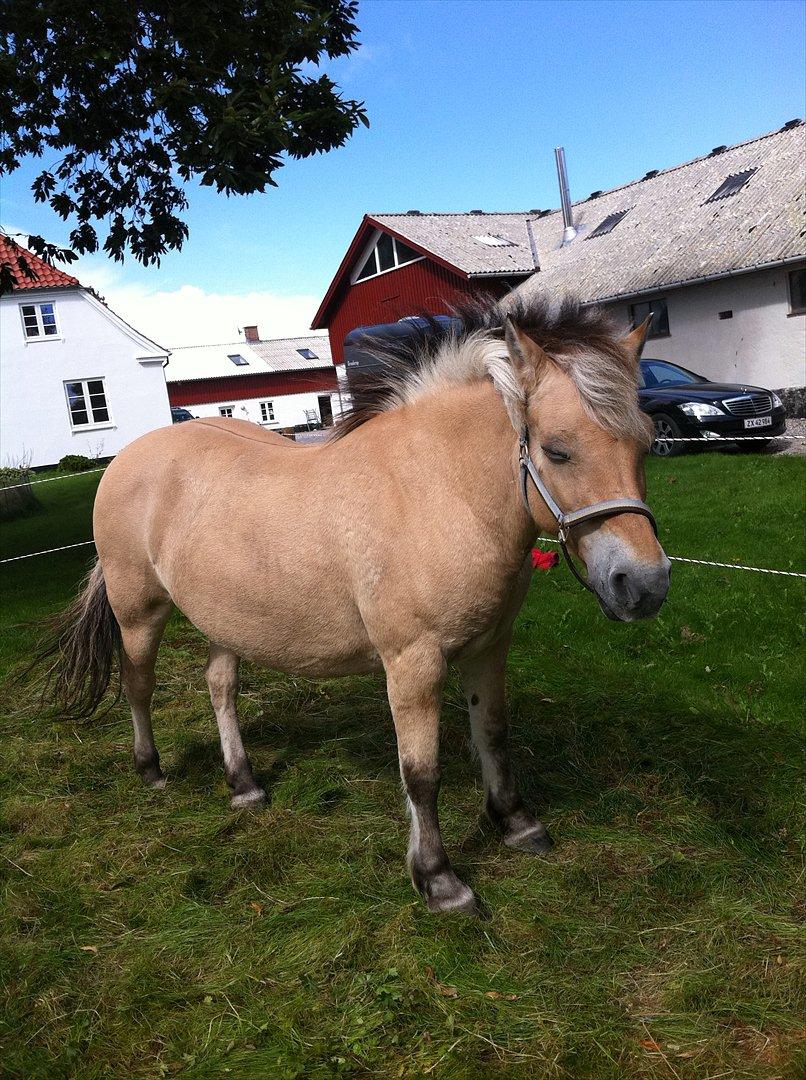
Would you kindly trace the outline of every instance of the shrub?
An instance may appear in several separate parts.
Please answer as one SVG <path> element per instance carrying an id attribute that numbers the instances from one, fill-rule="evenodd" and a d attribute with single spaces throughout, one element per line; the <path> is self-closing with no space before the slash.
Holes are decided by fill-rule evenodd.
<path id="1" fill-rule="evenodd" d="M 67 473 L 72 473 L 86 471 L 98 467 L 98 461 L 83 455 L 72 454 L 68 454 L 61 459 L 58 464 L 59 471 Z"/>
<path id="2" fill-rule="evenodd" d="M 30 485 L 30 471 L 27 466 L 5 466 L 0 468 L 0 520 L 7 521 L 30 513 L 39 508 L 40 504 Z"/>

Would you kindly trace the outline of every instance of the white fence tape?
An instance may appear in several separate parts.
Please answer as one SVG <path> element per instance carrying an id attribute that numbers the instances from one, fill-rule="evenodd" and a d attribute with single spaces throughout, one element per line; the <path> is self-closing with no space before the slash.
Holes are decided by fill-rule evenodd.
<path id="1" fill-rule="evenodd" d="M 38 480 L 31 480 L 24 483 L 4 486 L 0 485 L 0 491 L 11 490 L 28 487 L 33 485 L 71 478 L 78 476 L 86 476 L 105 471 L 106 466 L 100 468 L 69 474 L 62 474 Z"/>

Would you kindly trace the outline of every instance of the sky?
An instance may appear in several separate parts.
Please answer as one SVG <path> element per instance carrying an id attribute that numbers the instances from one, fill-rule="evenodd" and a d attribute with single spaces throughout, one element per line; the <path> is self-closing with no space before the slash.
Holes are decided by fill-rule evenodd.
<path id="1" fill-rule="evenodd" d="M 777 128 L 793 117 L 806 117 L 806 1 L 795 0 L 362 0 L 359 10 L 360 50 L 326 66 L 347 97 L 365 101 L 371 126 L 356 133 L 344 148 L 283 167 L 276 176 L 280 187 L 265 194 L 228 199 L 207 189 L 190 187 L 189 240 L 158 267 L 144 268 L 129 257 L 121 267 L 100 255 L 82 257 L 69 271 L 98 290 L 118 313 L 144 333 L 166 346 L 235 341 L 242 326 L 257 323 L 263 337 L 304 334 L 364 214 L 403 211 L 521 210 L 559 206 L 552 148 L 565 146 L 573 200 L 639 177 L 650 169 L 661 169 Z M 38 163 L 29 161 L 0 187 L 0 221 L 9 232 L 36 233 L 66 245 L 69 227 L 29 194 Z"/>

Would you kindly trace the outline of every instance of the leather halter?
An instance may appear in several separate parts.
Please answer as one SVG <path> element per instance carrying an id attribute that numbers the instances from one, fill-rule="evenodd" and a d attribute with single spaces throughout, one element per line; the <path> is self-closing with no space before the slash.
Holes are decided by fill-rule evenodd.
<path id="1" fill-rule="evenodd" d="M 590 520 L 610 517 L 624 513 L 638 514 L 648 518 L 657 536 L 657 525 L 651 509 L 642 501 L 630 498 L 612 499 L 597 503 L 566 513 L 561 510 L 544 483 L 530 455 L 528 430 L 524 427 L 519 439 L 519 461 L 521 494 L 527 509 L 531 515 L 528 499 L 528 478 L 532 482 L 555 520 L 558 528 L 558 540 L 569 568 L 585 588 L 595 593 L 593 586 L 578 571 L 567 549 L 567 540 L 571 530 L 578 525 Z"/>

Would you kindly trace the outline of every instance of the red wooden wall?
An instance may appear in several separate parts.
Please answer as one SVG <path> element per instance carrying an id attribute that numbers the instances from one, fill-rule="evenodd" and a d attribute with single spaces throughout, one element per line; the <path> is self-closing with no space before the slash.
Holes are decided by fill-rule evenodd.
<path id="1" fill-rule="evenodd" d="M 424 313 L 449 314 L 451 304 L 464 297 L 482 294 L 500 296 L 510 288 L 512 283 L 497 279 L 467 279 L 426 258 L 370 279 L 350 285 L 348 276 L 335 299 L 328 323 L 331 350 L 334 363 L 343 363 L 343 344 L 345 336 L 356 327 L 394 322 L 405 316 Z"/>
<path id="2" fill-rule="evenodd" d="M 336 391 L 338 387 L 336 372 L 331 368 L 323 368 L 279 373 L 265 373 L 216 378 L 185 380 L 168 384 L 169 401 L 172 406 L 188 406 L 255 398 L 270 398 L 299 393 Z"/>

